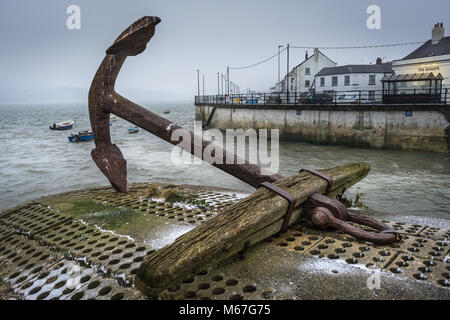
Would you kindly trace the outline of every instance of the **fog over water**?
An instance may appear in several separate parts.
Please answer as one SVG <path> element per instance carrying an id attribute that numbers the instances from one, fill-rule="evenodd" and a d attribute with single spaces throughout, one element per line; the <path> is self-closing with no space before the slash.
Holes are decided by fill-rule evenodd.
<path id="1" fill-rule="evenodd" d="M 4 103 L 0 106 L 0 128 L 2 135 L 0 142 L 0 210 L 24 201 L 51 194 L 77 189 L 109 185 L 108 181 L 92 161 L 90 154 L 95 142 L 69 143 L 67 137 L 72 132 L 76 132 L 90 128 L 87 105 L 82 103 L 76 104 L 34 104 Z M 442 154 L 350 148 L 339 146 L 322 146 L 296 142 L 280 142 L 280 173 L 286 176 L 294 174 L 303 167 L 316 168 L 325 168 L 350 162 L 365 161 L 371 164 L 372 169 L 367 178 L 348 191 L 348 196 L 354 198 L 358 188 L 360 193 L 364 193 L 362 200 L 365 205 L 374 210 L 394 213 L 400 215 L 431 217 L 450 220 L 450 159 L 448 154 Z M 206 185 L 230 188 L 245 192 L 251 192 L 253 188 L 206 163 L 174 166 L 171 161 L 172 145 L 142 130 L 137 134 L 127 134 L 129 123 L 121 118 L 112 123 L 111 131 L 112 141 L 119 146 L 127 162 L 128 182 L 159 181 L 173 183 Z M 143 103 L 145 107 L 170 119 L 180 125 L 192 130 L 194 123 L 194 107 L 191 101 L 171 103 Z M 51 131 L 48 127 L 51 123 L 71 119 L 76 121 L 75 127 L 68 131 Z M 164 110 L 171 110 L 170 114 L 162 115 Z"/>

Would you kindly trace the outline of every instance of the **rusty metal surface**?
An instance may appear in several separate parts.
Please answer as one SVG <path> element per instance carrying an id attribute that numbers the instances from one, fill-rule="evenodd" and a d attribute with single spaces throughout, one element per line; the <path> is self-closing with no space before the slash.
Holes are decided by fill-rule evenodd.
<path id="1" fill-rule="evenodd" d="M 333 183 L 333 179 L 327 175 L 323 173 L 316 170 L 304 168 L 300 170 L 299 173 L 304 172 L 302 171 L 308 172 L 321 178 L 327 181 L 328 184 L 327 189 L 325 194 L 328 195 L 331 190 Z"/>
<path id="2" fill-rule="evenodd" d="M 115 82 L 122 66 L 128 56 L 135 56 L 143 52 L 154 34 L 156 25 L 162 21 L 157 17 L 143 17 L 126 29 L 122 33 L 106 51 L 106 55 L 95 75 L 89 91 L 89 113 L 96 146 L 91 153 L 92 158 L 100 170 L 109 180 L 115 191 L 127 193 L 127 179 L 126 162 L 118 146 L 111 143 L 109 123 L 110 112 L 154 134 L 162 139 L 175 145 L 179 144 L 181 139 L 186 139 L 186 135 L 173 141 L 172 136 L 175 130 L 183 129 L 190 139 L 190 147 L 188 151 L 195 156 L 203 158 L 203 153 L 210 143 L 201 137 L 194 137 L 193 133 L 162 117 L 155 114 L 117 94 L 114 88 Z M 283 178 L 281 175 L 263 175 L 260 167 L 249 163 L 233 154 L 234 164 L 230 164 L 225 160 L 230 158 L 227 151 L 217 147 L 215 151 L 221 153 L 223 157 L 222 164 L 213 163 L 214 166 L 255 187 L 259 187 L 262 183 L 267 182 L 271 183 Z M 334 226 L 355 235 L 359 234 L 367 239 L 390 242 L 395 234 L 369 235 L 343 222 L 343 218 L 323 211 L 320 212 L 321 219 L 317 219 L 319 212 L 314 215 L 317 224 Z M 290 206 L 282 230 L 286 230 L 287 224 L 294 208 L 294 201 L 286 194 L 275 190 L 272 185 L 271 189 L 288 199 Z M 310 169 L 303 169 L 299 172 L 305 171 L 325 179 L 328 184 L 326 193 L 328 194 L 333 183 L 332 179 L 323 173 Z"/>
<path id="3" fill-rule="evenodd" d="M 296 204 L 296 198 L 286 191 L 277 186 L 272 184 L 273 183 L 265 182 L 260 185 L 271 190 L 283 197 L 289 202 L 289 204 L 281 230 L 282 231 L 286 231 Z"/>
<path id="4" fill-rule="evenodd" d="M 145 50 L 147 44 L 154 35 L 155 27 L 161 20 L 157 17 L 143 17 L 134 23 L 123 32 L 106 52 L 106 56 L 100 66 L 92 82 L 89 93 L 89 114 L 95 141 L 96 147 L 91 153 L 92 158 L 102 172 L 109 180 L 114 189 L 119 192 L 126 193 L 127 178 L 126 161 L 117 145 L 112 144 L 110 137 L 109 122 L 110 112 L 138 126 L 168 142 L 176 145 L 180 143 L 181 137 L 174 141 L 171 138 L 174 131 L 183 128 L 178 125 L 132 102 L 116 93 L 114 87 L 117 76 L 127 56 L 136 56 Z M 223 164 L 212 164 L 220 169 L 255 187 L 265 181 L 273 182 L 283 178 L 279 175 L 268 176 L 261 174 L 261 168 L 233 155 L 234 164 L 226 164 L 225 159 L 230 158 L 226 150 L 216 149 L 216 152 L 223 152 Z M 195 138 L 192 132 L 185 130 L 186 134 L 191 138 L 190 151 L 193 155 L 202 158 L 203 152 L 210 142 L 204 140 L 200 137 Z"/>
<path id="5" fill-rule="evenodd" d="M 399 234 L 389 226 L 374 219 L 348 212 L 347 208 L 339 201 L 317 193 L 310 195 L 306 204 L 305 203 L 306 212 L 306 216 L 310 218 L 314 225 L 322 229 L 330 228 L 334 228 L 361 240 L 368 241 L 378 244 L 390 244 L 395 242 L 401 240 Z M 378 233 L 365 230 L 350 224 L 346 221 L 351 221 L 360 225 L 367 226 L 379 231 Z"/>

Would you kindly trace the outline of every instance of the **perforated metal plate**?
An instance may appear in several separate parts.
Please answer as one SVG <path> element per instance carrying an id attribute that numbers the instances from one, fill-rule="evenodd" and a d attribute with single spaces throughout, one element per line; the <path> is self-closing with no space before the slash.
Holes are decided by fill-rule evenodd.
<path id="1" fill-rule="evenodd" d="M 234 275 L 227 275 L 217 271 L 206 271 L 206 270 L 199 273 L 194 277 L 187 278 L 179 285 L 174 286 L 163 292 L 160 296 L 161 299 L 175 299 L 198 300 L 241 300 L 246 299 L 248 300 L 261 299 L 262 291 L 253 281 Z"/>
<path id="2" fill-rule="evenodd" d="M 350 236 L 337 234 L 333 232 L 322 232 L 306 227 L 309 223 L 305 222 L 295 228 L 291 228 L 286 232 L 275 236 L 268 240 L 281 247 L 291 251 L 310 255 L 318 258 L 337 259 L 342 260 L 349 264 L 378 269 L 401 276 L 446 287 L 450 287 L 449 276 L 450 265 L 449 250 L 449 241 L 445 237 L 446 231 L 439 229 L 440 233 L 434 232 L 434 238 L 423 237 L 419 232 L 428 228 L 421 226 L 415 227 L 418 235 L 411 235 L 411 228 L 396 229 L 403 235 L 401 241 L 391 245 L 376 245 L 358 240 Z M 389 223 L 396 226 L 395 222 Z"/>
<path id="3" fill-rule="evenodd" d="M 54 209 L 42 200 L 33 201 L 0 213 L 0 278 L 9 284 L 13 291 L 27 299 L 142 299 L 146 298 L 133 287 L 134 277 L 145 255 L 153 253 L 153 248 L 145 244 L 86 223 Z M 341 233 L 316 230 L 308 221 L 302 221 L 285 231 L 265 240 L 264 248 L 277 248 L 299 257 L 308 257 L 333 263 L 339 262 L 356 267 L 382 270 L 387 273 L 422 283 L 428 283 L 439 288 L 448 289 L 450 267 L 448 258 L 450 230 L 391 221 L 384 221 L 404 236 L 401 242 L 390 246 L 380 246 L 360 241 Z M 166 203 L 160 200 L 142 196 L 149 184 L 142 183 L 131 185 L 129 195 L 117 194 L 110 188 L 100 188 L 67 192 L 65 196 L 79 197 L 112 206 L 129 208 L 137 212 L 144 213 L 175 225 L 194 225 L 202 223 L 245 196 L 226 191 L 197 188 L 188 191 L 196 193 L 198 200 L 204 200 L 209 206 L 198 206 L 180 203 Z M 159 297 L 163 299 L 283 299 L 291 297 L 280 291 L 274 292 L 271 279 L 244 276 L 231 268 L 212 267 L 192 277 L 187 276 L 182 283 L 167 289 Z M 282 262 L 275 260 L 275 267 Z"/>

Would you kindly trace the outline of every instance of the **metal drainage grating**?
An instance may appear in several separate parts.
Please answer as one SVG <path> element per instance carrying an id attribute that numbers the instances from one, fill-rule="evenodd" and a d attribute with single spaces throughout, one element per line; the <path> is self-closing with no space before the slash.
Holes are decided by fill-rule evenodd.
<path id="1" fill-rule="evenodd" d="M 206 207 L 199 207 L 195 205 L 179 203 L 171 203 L 165 202 L 159 199 L 146 198 L 131 196 L 123 197 L 119 200 L 114 198 L 111 199 L 110 194 L 96 195 L 92 198 L 95 202 L 114 206 L 127 207 L 137 211 L 167 219 L 174 222 L 193 224 L 198 224 L 203 222 L 209 218 L 213 217 L 223 209 L 237 202 L 240 198 L 233 194 L 213 192 L 198 192 L 198 200 L 203 200 L 209 205 Z"/>
<path id="2" fill-rule="evenodd" d="M 390 245 L 375 245 L 371 243 L 358 240 L 352 237 L 334 232 L 322 232 L 297 225 L 284 232 L 265 240 L 290 251 L 308 254 L 317 258 L 339 259 L 353 265 L 362 265 L 368 268 L 377 268 L 397 275 L 435 284 L 446 287 L 450 286 L 449 279 L 450 264 L 449 253 L 449 241 L 426 238 L 409 234 L 403 234 L 401 242 Z M 424 230 L 425 227 L 417 227 L 416 230 Z M 405 232 L 411 232 L 408 227 Z"/>
<path id="3" fill-rule="evenodd" d="M 138 245 L 128 237 L 117 235 L 113 233 L 101 230 L 97 227 L 91 225 L 87 225 L 79 221 L 72 221 L 56 228 L 42 233 L 38 238 L 45 245 L 56 248 L 60 251 L 62 251 L 69 257 L 84 265 L 91 266 L 98 266 L 104 273 L 115 277 L 125 285 L 132 285 L 133 278 L 146 254 L 154 251 L 146 245 Z"/>
<path id="4" fill-rule="evenodd" d="M 215 271 L 213 272 L 205 270 L 199 273 L 194 277 L 190 277 L 186 279 L 179 285 L 169 288 L 160 294 L 159 298 L 171 300 L 173 299 L 194 300 L 250 300 L 261 299 L 264 295 L 254 282 L 250 281 L 238 276 L 231 275 L 227 275 Z"/>
<path id="5" fill-rule="evenodd" d="M 50 208 L 51 207 L 43 206 L 38 203 L 34 203 L 22 208 L 11 212 L 1 217 L 0 223 L 23 233 L 34 236 L 40 232 L 54 227 L 58 225 L 71 220 L 69 216 L 64 215 L 57 211 Z"/>
<path id="6" fill-rule="evenodd" d="M 0 277 L 9 284 L 15 293 L 20 295 L 27 299 L 141 299 L 146 298 L 132 287 L 134 276 L 141 262 L 146 254 L 154 251 L 144 245 L 138 245 L 130 238 L 102 230 L 95 226 L 88 225 L 81 221 L 75 221 L 61 213 L 48 207 L 34 203 L 20 209 L 10 211 L 0 219 Z"/>

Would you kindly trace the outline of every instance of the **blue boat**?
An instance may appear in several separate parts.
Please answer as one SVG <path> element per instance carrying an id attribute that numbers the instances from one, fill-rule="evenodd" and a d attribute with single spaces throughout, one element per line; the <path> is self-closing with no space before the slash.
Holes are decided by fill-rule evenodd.
<path id="1" fill-rule="evenodd" d="M 48 127 L 52 130 L 68 130 L 72 128 L 74 123 L 74 120 L 71 120 L 67 121 L 58 123 L 54 123 Z"/>
<path id="2" fill-rule="evenodd" d="M 80 142 L 93 140 L 94 138 L 93 132 L 91 131 L 86 130 L 86 131 L 79 132 L 76 134 L 72 133 L 68 138 L 70 143 L 71 142 Z"/>
<path id="3" fill-rule="evenodd" d="M 139 132 L 139 128 L 136 126 L 135 127 L 129 128 L 128 129 L 128 133 L 130 134 L 134 133 L 138 133 Z"/>

